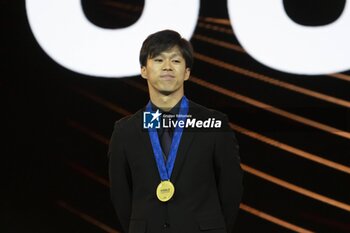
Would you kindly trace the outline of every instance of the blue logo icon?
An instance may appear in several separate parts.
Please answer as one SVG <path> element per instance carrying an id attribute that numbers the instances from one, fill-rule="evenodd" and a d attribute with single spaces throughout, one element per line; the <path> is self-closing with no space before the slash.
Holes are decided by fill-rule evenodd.
<path id="1" fill-rule="evenodd" d="M 144 112 L 143 117 L 143 128 L 146 129 L 150 128 L 155 129 L 160 128 L 160 118 L 161 114 L 158 109 L 155 113 L 149 112 Z"/>

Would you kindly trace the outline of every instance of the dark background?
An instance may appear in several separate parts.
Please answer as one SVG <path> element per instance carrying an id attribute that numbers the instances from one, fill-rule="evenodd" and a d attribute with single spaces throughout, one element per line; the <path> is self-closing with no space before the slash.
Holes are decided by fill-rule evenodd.
<path id="1" fill-rule="evenodd" d="M 0 82 L 1 126 L 1 170 L 0 233 L 81 232 L 116 232 L 120 227 L 109 198 L 107 164 L 107 147 L 114 121 L 144 106 L 148 100 L 146 84 L 139 76 L 119 79 L 107 79 L 85 76 L 68 70 L 55 63 L 40 47 L 34 38 L 27 21 L 24 0 L 1 0 L 1 78 Z M 240 146 L 242 163 L 245 167 L 243 204 L 256 210 L 255 212 L 243 207 L 240 211 L 236 226 L 237 232 L 294 232 L 285 227 L 258 216 L 263 213 L 314 232 L 350 232 L 350 211 L 317 200 L 314 194 L 308 197 L 258 176 L 249 168 L 253 168 L 289 183 L 338 201 L 346 205 L 350 205 L 349 173 L 305 159 L 293 153 L 247 135 L 245 131 L 236 130 Z M 349 172 L 349 139 L 301 123 L 272 113 L 266 109 L 258 108 L 193 81 L 186 84 L 186 96 L 198 103 L 227 113 L 232 123 L 279 142 L 345 166 Z M 344 131 L 349 131 L 349 108 L 318 99 L 252 78 L 244 74 L 219 67 L 201 60 L 197 55 L 192 73 L 194 77 L 242 95 Z M 239 45 L 229 25 L 207 21 L 208 17 L 228 19 L 225 1 L 206 1 L 202 0 L 197 28 L 191 41 L 197 53 L 282 81 L 344 100 L 350 101 L 350 77 L 340 79 L 330 75 L 314 76 L 299 76 L 276 71 L 259 64 L 247 54 L 202 41 L 199 36 L 204 36 L 234 45 Z M 126 27 L 138 20 L 144 1 L 82 0 L 85 13 L 89 20 L 100 27 L 109 28 Z M 324 25 L 337 19 L 343 10 L 345 0 L 333 1 L 302 1 L 284 0 L 286 11 L 295 22 L 305 25 Z"/>

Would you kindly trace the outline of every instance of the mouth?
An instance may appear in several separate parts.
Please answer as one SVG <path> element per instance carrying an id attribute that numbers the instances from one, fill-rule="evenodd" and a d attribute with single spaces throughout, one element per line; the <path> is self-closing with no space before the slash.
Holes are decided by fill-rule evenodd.
<path id="1" fill-rule="evenodd" d="M 160 78 L 163 80 L 172 80 L 176 77 L 174 75 L 168 74 L 163 74 L 165 75 L 161 75 Z"/>

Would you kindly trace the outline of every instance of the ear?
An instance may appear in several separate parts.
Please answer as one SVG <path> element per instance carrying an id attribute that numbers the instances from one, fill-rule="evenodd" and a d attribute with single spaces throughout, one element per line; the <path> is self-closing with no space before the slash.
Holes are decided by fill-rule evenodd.
<path id="1" fill-rule="evenodd" d="M 190 68 L 186 68 L 185 73 L 185 78 L 184 79 L 185 81 L 189 79 L 190 77 L 190 70 L 191 72 Z"/>
<path id="2" fill-rule="evenodd" d="M 142 66 L 141 69 L 141 74 L 142 78 L 147 79 L 148 79 L 147 74 L 147 70 L 145 66 Z"/>

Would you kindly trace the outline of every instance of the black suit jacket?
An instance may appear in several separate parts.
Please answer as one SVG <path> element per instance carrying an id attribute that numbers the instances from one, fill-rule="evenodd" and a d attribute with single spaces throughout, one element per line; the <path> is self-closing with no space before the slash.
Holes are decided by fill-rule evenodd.
<path id="1" fill-rule="evenodd" d="M 171 179 L 175 187 L 175 195 L 171 200 L 165 203 L 159 201 L 156 196 L 156 188 L 160 182 L 160 178 L 148 133 L 142 126 L 144 108 L 134 114 L 117 121 L 110 141 L 109 152 L 109 172 L 111 187 L 111 198 L 118 217 L 125 233 L 156 233 L 161 232 L 184 233 L 194 233 L 204 231 L 214 233 L 231 233 L 238 210 L 242 194 L 242 173 L 238 151 L 238 145 L 234 133 L 229 129 L 227 117 L 218 111 L 211 110 L 190 101 L 188 114 L 195 118 L 202 119 L 213 118 L 223 120 L 222 129 L 211 131 L 205 129 L 199 130 L 184 129 L 178 151 Z"/>

